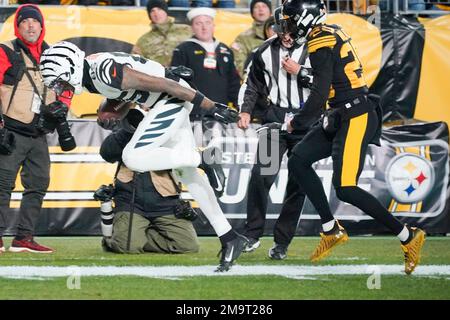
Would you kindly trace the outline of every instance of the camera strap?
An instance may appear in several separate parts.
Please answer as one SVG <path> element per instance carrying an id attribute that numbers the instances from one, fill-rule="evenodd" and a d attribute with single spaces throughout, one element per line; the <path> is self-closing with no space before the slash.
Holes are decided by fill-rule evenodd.
<path id="1" fill-rule="evenodd" d="M 3 128 L 4 126 L 3 109 L 2 111 L 3 107 L 1 100 L 0 98 L 0 128 Z"/>
<path id="2" fill-rule="evenodd" d="M 28 68 L 25 68 L 24 72 L 27 77 L 29 80 L 33 88 L 33 90 L 39 98 L 40 99 L 42 104 L 45 104 L 46 94 L 47 93 L 47 89 L 45 86 L 44 89 L 43 98 L 40 94 L 37 87 L 32 78 L 28 70 Z"/>
<path id="3" fill-rule="evenodd" d="M 25 74 L 30 82 L 32 86 L 34 91 L 41 101 L 43 103 L 45 103 L 47 89 L 48 88 L 44 87 L 44 97 L 41 96 L 37 87 L 29 73 L 28 69 L 25 64 L 25 61 L 22 55 L 21 50 L 22 49 L 32 62 L 34 66 L 33 70 L 40 70 L 34 58 L 29 51 L 29 49 L 25 45 L 21 45 L 17 39 L 12 42 L 14 48 L 14 52 L 18 57 L 16 61 L 20 62 L 18 69 L 17 79 L 22 79 L 23 74 Z M 7 110 L 9 109 L 18 87 L 19 81 L 16 81 L 13 88 L 8 105 Z M 11 55 L 13 51 L 11 49 Z"/>
<path id="4" fill-rule="evenodd" d="M 181 197 L 181 195 L 182 190 L 181 185 L 182 185 L 180 181 L 178 184 L 172 175 L 172 172 L 169 172 L 169 176 L 173 183 L 176 191 Z"/>

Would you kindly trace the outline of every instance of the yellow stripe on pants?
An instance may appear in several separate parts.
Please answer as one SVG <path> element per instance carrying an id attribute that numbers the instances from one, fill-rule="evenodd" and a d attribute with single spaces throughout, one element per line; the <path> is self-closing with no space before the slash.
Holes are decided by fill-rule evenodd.
<path id="1" fill-rule="evenodd" d="M 364 136 L 366 131 L 368 119 L 368 113 L 363 114 L 363 115 L 350 119 L 349 128 L 348 130 L 344 148 L 342 168 L 341 179 L 341 186 L 356 186 L 357 182 L 356 180 L 359 167 L 361 153 L 361 149 L 363 141 Z"/>

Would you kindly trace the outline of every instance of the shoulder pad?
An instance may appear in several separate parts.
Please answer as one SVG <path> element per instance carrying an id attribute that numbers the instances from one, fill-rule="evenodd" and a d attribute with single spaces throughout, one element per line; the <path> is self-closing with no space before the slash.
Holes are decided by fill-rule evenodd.
<path id="1" fill-rule="evenodd" d="M 316 51 L 321 48 L 325 48 L 327 47 L 333 49 L 336 44 L 336 36 L 335 34 L 336 30 L 330 26 L 320 25 L 313 29 L 308 37 L 308 53 L 312 53 Z"/>
<path id="2" fill-rule="evenodd" d="M 321 37 L 328 36 L 335 34 L 338 29 L 336 26 L 332 25 L 320 25 L 315 27 L 314 27 L 308 36 L 308 40 L 314 40 Z"/>

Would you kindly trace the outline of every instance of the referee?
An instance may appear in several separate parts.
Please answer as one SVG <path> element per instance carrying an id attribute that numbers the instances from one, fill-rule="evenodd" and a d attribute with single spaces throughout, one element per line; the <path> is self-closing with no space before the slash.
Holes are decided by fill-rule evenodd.
<path id="1" fill-rule="evenodd" d="M 267 208 L 268 196 L 269 191 L 278 174 L 283 156 L 287 151 L 289 155 L 293 147 L 302 139 L 306 132 L 306 127 L 313 124 L 319 119 L 321 111 L 316 109 L 314 113 L 301 117 L 305 124 L 304 129 L 278 135 L 278 131 L 270 130 L 270 123 L 284 123 L 291 119 L 301 109 L 309 94 L 309 84 L 312 78 L 307 76 L 309 63 L 306 47 L 295 45 L 293 40 L 289 34 L 279 33 L 261 45 L 255 53 L 249 68 L 248 75 L 240 89 L 238 102 L 241 119 L 237 125 L 242 129 L 247 129 L 251 120 L 257 101 L 267 101 L 262 119 L 262 126 L 259 137 L 256 159 L 248 186 L 247 221 L 245 227 L 245 234 L 250 241 L 244 251 L 250 252 L 258 248 L 260 244 L 259 238 L 263 235 Z M 304 192 L 299 189 L 293 177 L 289 174 L 285 198 L 281 212 L 274 229 L 274 245 L 269 251 L 269 257 L 278 260 L 286 259 L 287 249 L 295 233 L 305 196 Z M 275 31 L 280 31 L 275 22 Z"/>

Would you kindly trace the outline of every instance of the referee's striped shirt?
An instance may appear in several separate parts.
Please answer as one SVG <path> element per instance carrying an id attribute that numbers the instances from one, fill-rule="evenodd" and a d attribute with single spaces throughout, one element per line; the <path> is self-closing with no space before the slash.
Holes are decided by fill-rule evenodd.
<path id="1" fill-rule="evenodd" d="M 309 94 L 310 90 L 301 86 L 297 75 L 290 75 L 282 66 L 281 61 L 287 54 L 292 59 L 300 64 L 303 68 L 312 69 L 307 55 L 307 48 L 303 45 L 298 48 L 287 49 L 282 46 L 279 38 L 275 37 L 268 40 L 257 49 L 247 69 L 247 76 L 239 91 L 238 103 L 241 112 L 247 112 L 251 114 L 259 95 L 266 96 L 271 104 L 283 108 L 301 109 Z"/>

